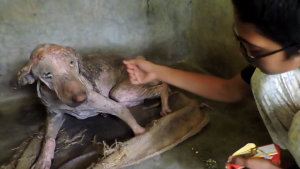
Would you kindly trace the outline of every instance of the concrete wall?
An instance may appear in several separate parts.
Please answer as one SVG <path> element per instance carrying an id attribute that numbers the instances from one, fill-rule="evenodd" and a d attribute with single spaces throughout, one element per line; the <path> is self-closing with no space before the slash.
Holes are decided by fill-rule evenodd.
<path id="1" fill-rule="evenodd" d="M 226 78 L 231 77 L 237 73 L 243 68 L 247 65 L 244 58 L 238 54 L 237 48 L 235 40 L 233 36 L 233 7 L 230 0 L 194 0 L 192 6 L 191 41 L 191 54 L 189 60 L 189 62 L 215 75 Z"/>
<path id="2" fill-rule="evenodd" d="M 192 1 L 188 0 L 50 0 L 0 0 L 0 101 L 18 97 L 22 94 L 33 93 L 28 87 L 22 90 L 14 91 L 10 86 L 11 81 L 14 79 L 16 74 L 28 60 L 31 52 L 38 44 L 45 43 L 54 43 L 73 47 L 83 54 L 94 52 L 107 53 L 116 53 L 131 57 L 138 55 L 144 55 L 148 59 L 157 63 L 166 64 L 172 63 L 183 60 L 189 55 L 189 33 L 191 24 L 191 9 Z"/>
<path id="3" fill-rule="evenodd" d="M 31 52 L 40 43 L 54 43 L 74 47 L 83 55 L 94 52 L 105 53 L 116 53 L 131 57 L 138 55 L 144 55 L 147 59 L 160 64 L 168 64 L 186 60 L 192 66 L 221 77 L 230 77 L 239 72 L 246 64 L 243 58 L 237 54 L 235 41 L 232 35 L 233 14 L 230 0 L 106 0 L 4 0 L 0 0 L 0 101 L 7 100 L 32 93 L 31 87 L 16 91 L 12 89 L 11 81 L 15 78 L 15 74 L 27 61 Z"/>

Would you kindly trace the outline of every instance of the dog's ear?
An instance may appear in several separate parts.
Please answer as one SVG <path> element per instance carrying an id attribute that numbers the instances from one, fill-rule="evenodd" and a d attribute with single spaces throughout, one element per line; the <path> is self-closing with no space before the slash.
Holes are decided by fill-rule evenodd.
<path id="1" fill-rule="evenodd" d="M 44 53 L 46 47 L 48 47 L 52 44 L 39 44 L 32 52 L 28 64 L 19 71 L 17 77 L 18 83 L 21 87 L 22 86 L 29 84 L 33 84 L 34 83 L 36 79 L 33 74 L 32 71 L 32 69 L 33 65 L 37 63 L 42 57 Z"/>
<path id="2" fill-rule="evenodd" d="M 30 59 L 28 63 L 28 64 L 19 71 L 17 76 L 18 82 L 19 85 L 23 86 L 29 84 L 33 84 L 35 81 L 35 79 L 32 73 L 32 67 L 33 63 Z"/>

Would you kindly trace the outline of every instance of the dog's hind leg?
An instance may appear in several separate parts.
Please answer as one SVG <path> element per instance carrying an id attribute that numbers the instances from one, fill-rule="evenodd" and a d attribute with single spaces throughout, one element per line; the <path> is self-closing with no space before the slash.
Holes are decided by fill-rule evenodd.
<path id="1" fill-rule="evenodd" d="M 115 86 L 114 87 L 110 92 L 110 97 L 120 103 L 127 106 L 130 102 L 135 103 L 139 102 L 143 103 L 144 99 L 157 98 L 161 97 L 161 115 L 164 116 L 171 112 L 171 109 L 169 108 L 168 101 L 169 94 L 170 90 L 167 84 L 165 83 L 150 85 L 134 85 L 126 78 Z"/>

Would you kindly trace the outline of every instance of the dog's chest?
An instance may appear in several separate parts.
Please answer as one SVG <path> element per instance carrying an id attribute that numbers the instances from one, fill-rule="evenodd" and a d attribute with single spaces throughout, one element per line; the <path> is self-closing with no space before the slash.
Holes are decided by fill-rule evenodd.
<path id="1" fill-rule="evenodd" d="M 53 101 L 48 100 L 45 98 L 41 98 L 42 103 L 43 103 L 50 112 L 59 113 L 63 113 L 68 114 L 77 118 L 78 119 L 84 119 L 98 115 L 100 113 L 98 109 L 90 107 L 91 106 L 80 105 L 79 107 L 73 108 L 70 107 L 66 105 L 59 100 Z"/>
<path id="2" fill-rule="evenodd" d="M 82 110 L 78 111 L 74 110 L 63 110 L 64 113 L 68 114 L 77 118 L 78 119 L 85 119 L 91 117 L 97 116 L 100 113 L 95 110 Z"/>

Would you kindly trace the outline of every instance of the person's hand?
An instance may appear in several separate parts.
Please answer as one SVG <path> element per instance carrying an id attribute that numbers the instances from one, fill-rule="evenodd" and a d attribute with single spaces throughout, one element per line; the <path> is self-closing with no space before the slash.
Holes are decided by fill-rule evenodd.
<path id="1" fill-rule="evenodd" d="M 228 160 L 230 163 L 235 164 L 242 166 L 244 166 L 250 169 L 282 169 L 278 166 L 277 166 L 268 160 L 260 158 L 245 158 L 237 156 L 230 156 Z"/>
<path id="2" fill-rule="evenodd" d="M 136 84 L 144 84 L 149 83 L 155 81 L 157 81 L 157 77 L 155 73 L 155 67 L 158 66 L 154 64 L 148 61 L 147 61 L 141 57 L 138 57 L 135 59 L 124 61 L 123 62 L 127 67 L 127 71 L 129 74 L 130 79 L 131 83 Z"/>

